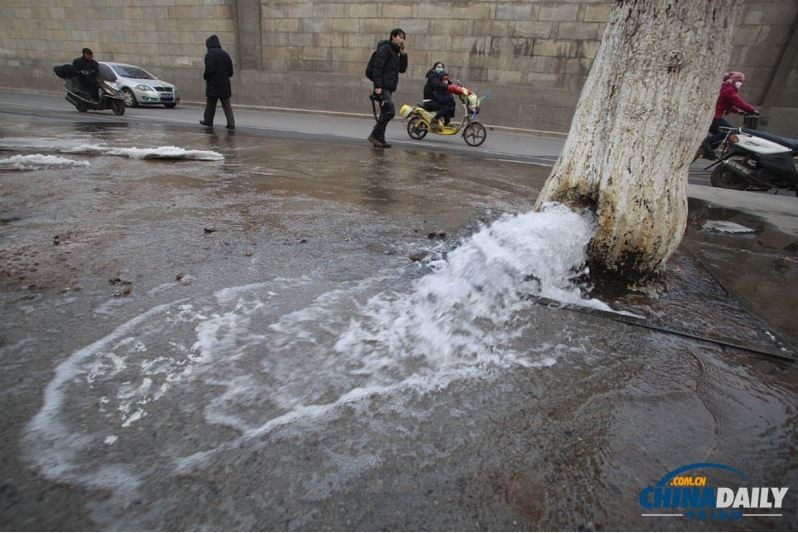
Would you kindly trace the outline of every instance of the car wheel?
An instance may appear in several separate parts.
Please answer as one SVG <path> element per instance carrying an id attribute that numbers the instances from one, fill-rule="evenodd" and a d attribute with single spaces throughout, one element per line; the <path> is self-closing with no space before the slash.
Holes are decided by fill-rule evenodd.
<path id="1" fill-rule="evenodd" d="M 163 104 L 165 108 L 170 109 L 171 109 L 175 108 L 177 104 L 175 103 L 167 103 Z"/>
<path id="2" fill-rule="evenodd" d="M 137 107 L 138 103 L 136 98 L 132 91 L 128 88 L 124 88 L 122 91 L 124 96 L 124 102 L 127 107 Z"/>

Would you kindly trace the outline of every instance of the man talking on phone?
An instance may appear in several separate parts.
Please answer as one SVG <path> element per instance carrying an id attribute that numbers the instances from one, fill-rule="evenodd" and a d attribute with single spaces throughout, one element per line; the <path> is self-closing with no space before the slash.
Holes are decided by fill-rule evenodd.
<path id="1" fill-rule="evenodd" d="M 375 126 L 368 139 L 375 147 L 384 148 L 390 148 L 390 144 L 385 141 L 385 133 L 387 125 L 395 115 L 395 108 L 391 97 L 398 85 L 399 73 L 404 73 L 408 65 L 408 59 L 404 49 L 406 35 L 402 29 L 396 28 L 390 32 L 390 40 L 381 41 L 378 45 L 373 60 L 372 74 L 371 78 L 374 86 L 372 98 L 380 103 L 380 113 Z"/>

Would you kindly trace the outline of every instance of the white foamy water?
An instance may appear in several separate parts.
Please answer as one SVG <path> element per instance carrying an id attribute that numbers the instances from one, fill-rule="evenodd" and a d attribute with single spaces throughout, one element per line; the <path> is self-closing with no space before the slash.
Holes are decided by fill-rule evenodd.
<path id="1" fill-rule="evenodd" d="M 28 425 L 24 446 L 32 462 L 49 478 L 112 490 L 121 496 L 161 477 L 198 467 L 249 442 L 260 442 L 276 431 L 302 432 L 335 419 L 343 408 L 376 402 L 411 412 L 410 399 L 444 388 L 456 380 L 485 379 L 488 374 L 517 366 L 548 367 L 576 348 L 534 341 L 534 313 L 547 313 L 524 296 L 534 294 L 569 303 L 608 309 L 601 301 L 583 299 L 573 280 L 583 266 L 585 248 L 593 232 L 592 222 L 560 206 L 548 206 L 543 212 L 504 217 L 474 234 L 443 259 L 433 262 L 429 273 L 408 282 L 406 269 L 384 271 L 357 282 L 330 283 L 321 276 L 284 279 L 221 290 L 206 298 L 161 304 L 117 327 L 113 332 L 68 356 L 57 368 L 55 377 L 46 389 L 43 408 Z M 226 433 L 202 428 L 225 428 Z M 368 461 L 380 462 L 377 454 Z"/>
<path id="2" fill-rule="evenodd" d="M 206 161 L 217 161 L 224 160 L 224 156 L 218 152 L 205 150 L 196 150 L 173 146 L 163 146 L 148 148 L 107 146 L 103 144 L 89 143 L 79 140 L 52 138 L 34 138 L 11 137 L 0 139 L 0 150 L 13 150 L 18 151 L 43 150 L 67 154 L 75 154 L 119 156 L 135 159 L 193 160 Z"/>
<path id="3" fill-rule="evenodd" d="M 417 281 L 412 293 L 405 297 L 385 292 L 373 297 L 361 311 L 362 319 L 353 319 L 349 329 L 339 338 L 335 348 L 340 352 L 363 353 L 372 342 L 384 345 L 395 357 L 410 354 L 446 361 L 453 357 L 472 357 L 478 360 L 492 360 L 506 355 L 501 348 L 507 336 L 513 337 L 513 328 L 508 325 L 518 311 L 530 305 L 525 296 L 536 295 L 567 303 L 611 310 L 599 300 L 585 300 L 572 280 L 585 259 L 584 250 L 592 235 L 593 226 L 590 221 L 561 206 L 550 206 L 543 212 L 506 216 L 480 231 L 442 260 L 433 264 L 434 272 Z"/>
<path id="4" fill-rule="evenodd" d="M 75 160 L 57 156 L 37 154 L 31 155 L 17 155 L 6 158 L 0 158 L 0 170 L 35 170 L 57 168 L 87 167 L 91 165 L 88 162 Z"/>

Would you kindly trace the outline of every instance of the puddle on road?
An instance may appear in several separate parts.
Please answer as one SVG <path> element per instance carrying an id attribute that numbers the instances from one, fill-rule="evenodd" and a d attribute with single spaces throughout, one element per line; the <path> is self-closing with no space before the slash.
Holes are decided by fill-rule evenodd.
<path id="1" fill-rule="evenodd" d="M 7 438 L 22 449 L 8 472 L 24 495 L 45 484 L 49 495 L 42 501 L 27 497 L 4 513 L 4 523 L 23 524 L 36 515 L 41 526 L 174 529 L 363 529 L 669 528 L 665 521 L 650 522 L 639 515 L 638 491 L 679 465 L 707 460 L 739 466 L 756 482 L 785 486 L 795 479 L 796 372 L 793 366 L 705 343 L 532 303 L 521 296 L 533 291 L 556 299 L 579 298 L 579 288 L 571 283 L 589 222 L 563 212 L 505 218 L 529 209 L 549 169 L 417 150 L 376 151 L 367 146 L 140 127 L 81 128 L 27 124 L 15 129 L 14 135 L 143 147 L 171 146 L 222 153 L 221 161 L 147 161 L 98 154 L 73 156 L 90 167 L 0 173 L 7 194 L 0 202 L 3 216 L 14 220 L 2 226 L 4 324 L 0 349 L 3 390 L 13 391 L 19 406 L 2 414 Z M 712 303 L 727 295 L 684 254 L 672 274 L 691 287 L 676 314 L 711 319 Z M 61 503 L 76 499 L 89 511 L 91 522 Z M 740 312 L 734 320 L 755 330 L 762 324 Z M 122 281 L 132 288 L 128 297 L 113 297 Z M 760 519 L 742 527 L 763 528 L 770 524 Z"/>
<path id="2" fill-rule="evenodd" d="M 716 283 L 731 295 L 749 313 L 761 318 L 774 329 L 772 333 L 783 338 L 793 351 L 798 347 L 798 301 L 794 297 L 794 289 L 798 284 L 798 240 L 767 225 L 760 219 L 741 213 L 709 206 L 699 201 L 690 201 L 691 223 L 683 247 L 709 272 Z M 751 232 L 726 234 L 705 230 L 708 220 L 750 228 Z"/>

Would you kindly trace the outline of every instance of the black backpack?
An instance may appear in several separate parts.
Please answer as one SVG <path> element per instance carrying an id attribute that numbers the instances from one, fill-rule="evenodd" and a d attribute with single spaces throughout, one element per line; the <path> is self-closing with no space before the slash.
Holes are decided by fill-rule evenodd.
<path id="1" fill-rule="evenodd" d="M 373 82 L 376 74 L 374 71 L 374 64 L 376 55 L 380 48 L 379 44 L 372 54 L 369 60 L 365 71 L 365 75 L 369 80 Z"/>

